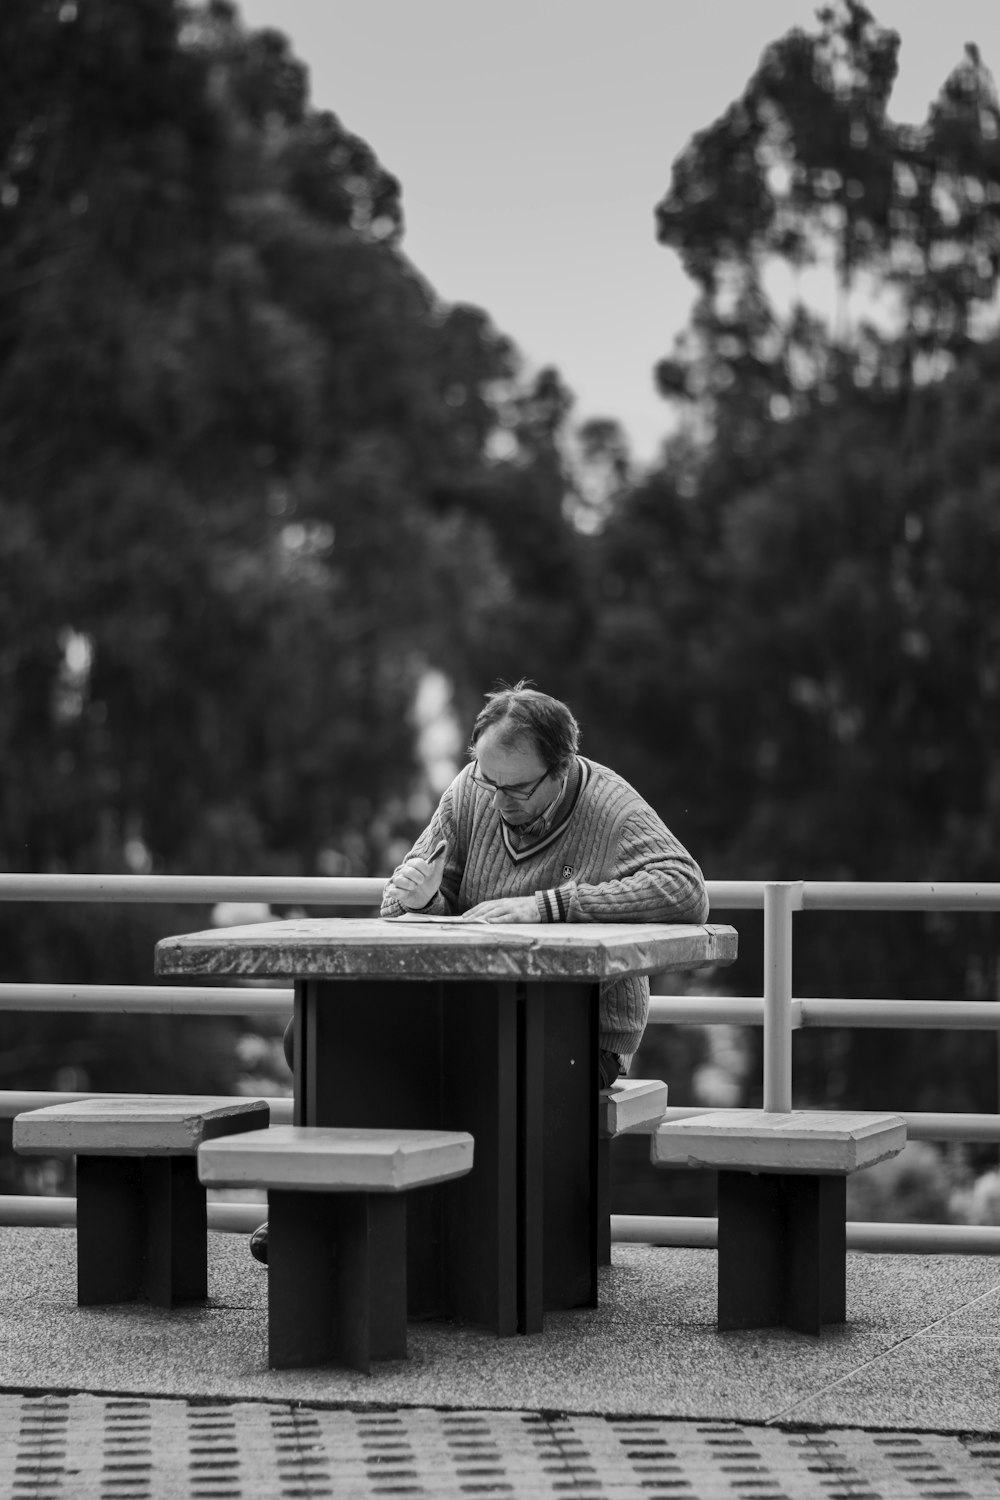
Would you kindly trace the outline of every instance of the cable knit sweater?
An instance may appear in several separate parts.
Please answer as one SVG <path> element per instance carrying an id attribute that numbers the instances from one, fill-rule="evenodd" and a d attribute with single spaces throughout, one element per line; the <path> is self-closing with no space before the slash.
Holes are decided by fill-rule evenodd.
<path id="1" fill-rule="evenodd" d="M 537 842 L 520 849 L 488 797 L 472 783 L 470 762 L 445 791 L 431 821 L 407 856 L 427 854 L 442 837 L 448 842 L 441 889 L 423 911 L 432 914 L 461 914 L 483 901 L 516 896 L 535 896 L 539 921 L 575 921 L 703 923 L 708 917 L 708 901 L 701 869 L 648 804 L 621 776 L 597 763 L 578 756 L 580 774 L 575 797 Z M 648 1013 L 649 982 L 641 975 L 602 984 L 600 1003 L 600 1048 L 621 1055 L 627 1067 L 642 1038 Z M 387 918 L 401 915 L 405 910 L 392 895 L 385 894 L 380 913 Z"/>

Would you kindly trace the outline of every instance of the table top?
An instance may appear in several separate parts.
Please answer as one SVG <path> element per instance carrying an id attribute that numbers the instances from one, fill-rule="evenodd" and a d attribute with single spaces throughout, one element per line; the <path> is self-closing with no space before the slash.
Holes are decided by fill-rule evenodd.
<path id="1" fill-rule="evenodd" d="M 575 924 L 493 924 L 416 921 L 410 919 L 298 918 L 172 936 L 156 944 L 155 970 L 158 975 L 205 977 L 362 979 L 367 978 L 525 980 L 607 979 L 732 963 L 737 953 L 737 933 L 725 925 L 579 923 Z"/>

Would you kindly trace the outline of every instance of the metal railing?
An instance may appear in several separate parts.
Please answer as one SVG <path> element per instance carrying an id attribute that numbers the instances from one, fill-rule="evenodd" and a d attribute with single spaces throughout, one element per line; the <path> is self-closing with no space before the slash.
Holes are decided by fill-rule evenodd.
<path id="1" fill-rule="evenodd" d="M 763 1027 L 763 1107 L 774 1113 L 792 1109 L 792 1034 L 804 1027 L 866 1027 L 1000 1030 L 1000 1004 L 996 1002 L 794 998 L 792 990 L 793 921 L 800 910 L 1000 912 L 1000 884 L 891 882 L 764 881 L 708 881 L 709 899 L 714 910 L 761 910 L 764 923 L 763 995 L 727 998 L 652 996 L 648 1022 L 655 1025 L 759 1025 Z M 195 904 L 246 902 L 317 907 L 378 905 L 384 882 L 381 878 L 313 878 L 61 875 L 0 874 L 0 901 Z M 100 1011 L 130 1014 L 281 1016 L 291 1012 L 291 988 L 225 988 L 169 985 L 131 986 L 0 983 L 0 1011 Z M 848 1248 L 929 1253 L 1000 1253 L 1000 1226 L 853 1223 L 848 1224 Z M 673 1216 L 613 1215 L 612 1238 L 672 1245 L 715 1245 L 716 1220 Z M 893 1111 L 906 1120 L 908 1140 L 1000 1142 L 1000 1115 Z M 74 1199 L 0 1195 L 0 1224 L 71 1224 L 76 1220 Z M 35 1092 L 0 1090 L 0 1119 L 27 1109 L 93 1095 L 79 1092 Z M 259 1220 L 259 1204 L 210 1204 L 210 1226 L 243 1231 Z M 274 1119 L 290 1119 L 291 1100 L 283 1097 L 270 1100 Z M 709 1111 L 705 1106 L 671 1106 L 667 1119 Z"/>
<path id="2" fill-rule="evenodd" d="M 712 906 L 720 909 L 758 908 L 764 912 L 764 980 L 762 997 L 731 997 L 724 999 L 652 998 L 649 1021 L 655 1024 L 755 1024 L 763 1026 L 763 1109 L 784 1113 L 792 1109 L 792 1032 L 806 1026 L 965 1029 L 1000 1031 L 1000 1003 L 959 1001 L 911 1002 L 902 1000 L 794 999 L 792 987 L 793 919 L 799 911 L 1000 911 L 1000 884 L 889 882 L 708 882 Z M 847 1223 L 847 1248 L 885 1252 L 1000 1254 L 1000 1225 Z M 660 1216 L 612 1216 L 612 1238 L 675 1245 L 715 1245 L 717 1220 Z M 893 1111 L 906 1121 L 908 1140 L 1000 1142 L 1000 1115 Z M 667 1108 L 666 1120 L 710 1112 L 703 1107 Z"/>

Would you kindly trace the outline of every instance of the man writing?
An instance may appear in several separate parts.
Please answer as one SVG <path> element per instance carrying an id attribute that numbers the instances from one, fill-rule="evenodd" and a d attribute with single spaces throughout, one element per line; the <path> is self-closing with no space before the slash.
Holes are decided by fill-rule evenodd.
<path id="1" fill-rule="evenodd" d="M 499 923 L 579 921 L 703 923 L 708 917 L 708 901 L 701 869 L 646 802 L 616 773 L 579 755 L 579 726 L 567 705 L 522 683 L 490 694 L 475 723 L 470 744 L 471 759 L 446 790 L 429 824 L 384 889 L 380 915 L 391 918 L 414 912 Z M 641 1041 L 648 1012 L 649 982 L 642 975 L 602 985 L 600 1001 L 600 1087 L 606 1087 L 626 1071 Z"/>

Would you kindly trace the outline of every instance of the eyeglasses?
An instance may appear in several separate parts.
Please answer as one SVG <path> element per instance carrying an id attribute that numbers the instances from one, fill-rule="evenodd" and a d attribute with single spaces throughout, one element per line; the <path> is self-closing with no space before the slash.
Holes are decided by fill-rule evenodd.
<path id="1" fill-rule="evenodd" d="M 517 801 L 524 801 L 531 797 L 540 785 L 551 773 L 547 770 L 531 784 L 527 783 L 500 785 L 482 776 L 478 767 L 472 772 L 472 780 L 476 786 L 493 794 L 501 793 Z"/>

